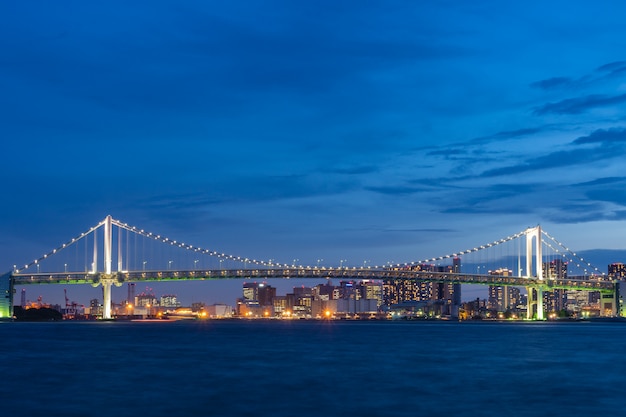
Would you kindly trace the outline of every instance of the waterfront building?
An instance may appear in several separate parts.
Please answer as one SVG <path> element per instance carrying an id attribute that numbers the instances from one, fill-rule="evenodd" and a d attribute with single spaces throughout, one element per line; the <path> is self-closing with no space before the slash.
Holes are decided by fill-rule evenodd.
<path id="1" fill-rule="evenodd" d="M 379 307 L 383 304 L 383 289 L 382 282 L 373 281 L 369 280 L 364 280 L 359 283 L 359 289 L 361 293 L 361 298 L 367 300 L 376 300 L 376 306 Z"/>
<path id="2" fill-rule="evenodd" d="M 159 305 L 162 307 L 172 307 L 176 308 L 181 306 L 181 303 L 177 300 L 177 296 L 175 295 L 171 295 L 167 294 L 169 295 L 162 295 L 160 298 Z"/>
<path id="3" fill-rule="evenodd" d="M 90 302 L 88 310 L 85 311 L 85 314 L 88 314 L 92 316 L 101 316 L 103 311 L 103 306 L 99 299 L 91 299 Z"/>
<path id="4" fill-rule="evenodd" d="M 461 285 L 454 283 L 441 283 L 423 282 L 408 280 L 384 280 L 382 286 L 382 304 L 386 307 L 404 303 L 408 301 L 431 301 L 438 306 L 441 315 L 457 316 L 459 307 L 461 303 Z M 460 273 L 461 269 L 461 258 L 455 257 L 452 265 L 442 265 L 424 264 L 414 265 L 407 267 L 409 270 L 418 271 L 426 271 L 450 273 Z"/>
<path id="5" fill-rule="evenodd" d="M 383 305 L 390 306 L 403 303 L 407 301 L 424 301 L 432 299 L 432 283 L 426 282 L 407 280 L 384 280 L 382 286 Z"/>
<path id="6" fill-rule="evenodd" d="M 207 312 L 207 317 L 212 318 L 225 318 L 232 317 L 233 313 L 231 305 L 221 304 L 212 304 L 214 305 L 205 306 L 203 310 Z"/>
<path id="7" fill-rule="evenodd" d="M 328 301 L 329 300 L 335 300 L 340 298 L 340 289 L 335 287 L 330 281 L 324 284 L 319 284 L 312 288 L 312 294 L 315 299 L 324 300 Z"/>
<path id="8" fill-rule="evenodd" d="M 135 306 L 137 307 L 152 306 L 156 306 L 160 303 L 159 302 L 157 298 L 153 292 L 143 292 L 135 296 Z"/>
<path id="9" fill-rule="evenodd" d="M 274 297 L 276 296 L 276 288 L 272 287 L 272 286 L 265 283 L 249 282 L 244 282 L 243 287 L 243 300 L 246 302 L 255 302 L 262 306 L 272 306 Z"/>
<path id="10" fill-rule="evenodd" d="M 275 296 L 273 300 L 273 307 L 274 311 L 277 316 L 291 316 L 291 310 L 288 305 L 288 301 L 287 296 Z"/>
<path id="11" fill-rule="evenodd" d="M 136 284 L 134 283 L 128 283 L 127 290 L 127 301 L 126 299 L 127 304 L 133 304 L 135 300 L 135 290 Z"/>
<path id="12" fill-rule="evenodd" d="M 567 291 L 563 289 L 556 289 L 551 291 L 545 291 L 543 294 L 544 310 L 547 312 L 559 312 L 567 309 Z M 568 263 L 559 258 L 551 261 L 543 263 L 543 275 L 545 280 L 559 279 L 560 280 L 567 279 L 568 275 Z"/>

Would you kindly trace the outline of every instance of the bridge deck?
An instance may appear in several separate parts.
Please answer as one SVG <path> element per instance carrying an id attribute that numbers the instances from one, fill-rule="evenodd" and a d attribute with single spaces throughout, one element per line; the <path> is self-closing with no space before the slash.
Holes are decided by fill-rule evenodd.
<path id="1" fill-rule="evenodd" d="M 87 284 L 98 285 L 103 278 L 114 280 L 118 285 L 125 282 L 176 281 L 228 279 L 308 278 L 321 279 L 368 280 L 412 280 L 424 282 L 437 282 L 461 284 L 474 284 L 503 286 L 538 287 L 609 292 L 614 290 L 614 282 L 597 279 L 546 279 L 542 281 L 535 278 L 508 276 L 440 272 L 362 268 L 268 268 L 266 269 L 232 269 L 177 271 L 150 271 L 116 272 L 108 277 L 101 273 L 96 274 L 83 272 L 19 274 L 12 275 L 14 285 L 43 284 Z"/>

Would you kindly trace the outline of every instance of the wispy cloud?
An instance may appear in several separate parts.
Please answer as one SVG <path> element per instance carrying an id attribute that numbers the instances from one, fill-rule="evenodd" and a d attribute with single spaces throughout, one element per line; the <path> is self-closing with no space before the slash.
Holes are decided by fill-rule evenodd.
<path id="1" fill-rule="evenodd" d="M 617 61 L 615 62 L 609 63 L 601 66 L 596 69 L 596 71 L 601 72 L 608 73 L 608 76 L 619 76 L 626 75 L 626 61 Z"/>
<path id="2" fill-rule="evenodd" d="M 626 142 L 626 129 L 622 128 L 613 128 L 611 129 L 599 129 L 593 132 L 589 135 L 580 137 L 573 141 L 574 144 L 591 144 L 589 143 L 598 144 L 611 144 L 615 143 Z"/>
<path id="3" fill-rule="evenodd" d="M 584 113 L 595 108 L 604 107 L 615 105 L 619 105 L 626 102 L 626 94 L 616 95 L 611 96 L 609 95 L 593 94 L 580 97 L 566 99 L 556 102 L 546 104 L 539 107 L 534 110 L 534 114 L 538 115 L 557 114 L 567 114 L 571 115 Z"/>
<path id="4" fill-rule="evenodd" d="M 422 192 L 429 190 L 425 187 L 409 186 L 397 185 L 395 186 L 367 186 L 363 188 L 366 190 L 376 192 L 381 194 L 390 195 L 405 195 L 414 194 Z"/>
<path id="5" fill-rule="evenodd" d="M 565 77 L 553 77 L 551 78 L 535 82 L 531 84 L 531 87 L 540 89 L 545 90 L 551 90 L 559 88 L 571 86 L 575 82 L 571 78 Z"/>

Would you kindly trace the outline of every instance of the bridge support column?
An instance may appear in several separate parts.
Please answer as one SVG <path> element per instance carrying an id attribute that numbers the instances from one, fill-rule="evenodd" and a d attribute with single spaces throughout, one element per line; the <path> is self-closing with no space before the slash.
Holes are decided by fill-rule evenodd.
<path id="1" fill-rule="evenodd" d="M 618 315 L 618 291 L 614 291 L 609 293 L 600 293 L 600 315 L 606 317 L 614 317 Z"/>
<path id="2" fill-rule="evenodd" d="M 527 287 L 527 291 L 528 295 L 527 300 L 527 319 L 544 320 L 543 292 L 543 287 Z"/>
<path id="3" fill-rule="evenodd" d="M 111 313 L 111 292 L 112 282 L 109 280 L 102 280 L 103 296 L 103 310 L 102 319 L 109 320 L 112 318 Z"/>
<path id="4" fill-rule="evenodd" d="M 12 274 L 10 272 L 0 276 L 0 320 L 8 320 L 12 319 L 13 315 L 13 294 L 14 290 Z"/>

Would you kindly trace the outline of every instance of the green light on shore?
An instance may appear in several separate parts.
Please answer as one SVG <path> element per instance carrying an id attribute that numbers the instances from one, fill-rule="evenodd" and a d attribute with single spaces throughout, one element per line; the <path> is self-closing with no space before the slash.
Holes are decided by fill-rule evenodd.
<path id="1" fill-rule="evenodd" d="M 11 283 L 11 276 L 10 272 L 0 276 L 0 319 L 8 319 L 12 317 L 12 303 L 13 289 Z"/>

